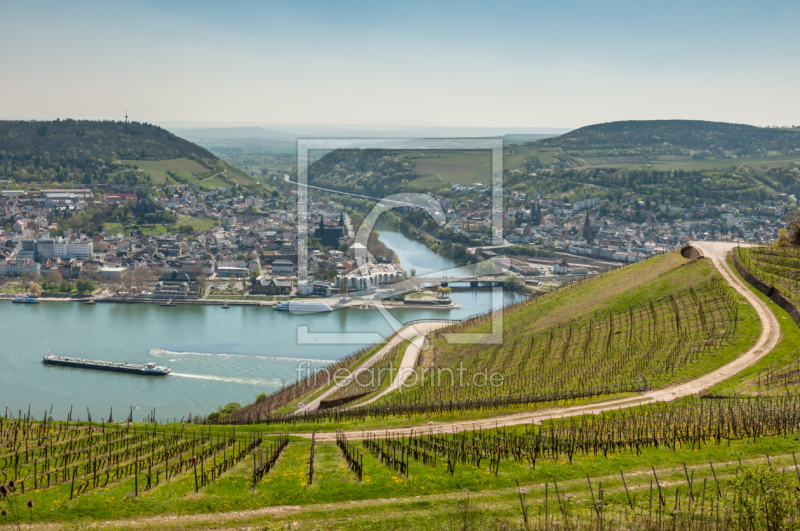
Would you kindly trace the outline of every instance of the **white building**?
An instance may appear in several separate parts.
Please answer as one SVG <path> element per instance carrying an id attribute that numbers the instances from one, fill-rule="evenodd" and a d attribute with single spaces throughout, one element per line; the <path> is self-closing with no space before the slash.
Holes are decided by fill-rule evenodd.
<path id="1" fill-rule="evenodd" d="M 348 291 L 369 290 L 384 285 L 388 285 L 405 278 L 405 273 L 399 267 L 394 264 L 384 263 L 367 263 L 341 276 L 337 276 L 335 280 L 335 285 L 338 289 L 343 278 L 347 283 Z"/>
<path id="2" fill-rule="evenodd" d="M 600 202 L 600 198 L 589 198 L 584 200 L 575 202 L 573 205 L 573 211 L 580 211 L 597 206 Z"/>
<path id="3" fill-rule="evenodd" d="M 356 259 L 366 256 L 367 252 L 367 248 L 362 244 L 358 243 L 354 243 L 350 248 L 350 250 Z"/>
<path id="4" fill-rule="evenodd" d="M 105 278 L 117 278 L 121 277 L 123 273 L 128 269 L 124 267 L 102 267 L 100 270 L 100 275 Z"/>
<path id="5" fill-rule="evenodd" d="M 289 260 L 275 260 L 272 264 L 272 271 L 274 274 L 289 275 L 293 274 L 295 271 L 293 262 Z"/>
<path id="6" fill-rule="evenodd" d="M 55 239 L 45 239 L 36 241 L 36 255 L 39 260 L 54 258 L 70 259 L 74 258 L 77 259 L 88 260 L 93 252 L 93 242 L 84 243 L 65 241 L 60 237 Z"/>
<path id="7" fill-rule="evenodd" d="M 19 276 L 23 273 L 27 275 L 34 274 L 34 273 L 39 274 L 41 271 L 41 264 L 29 260 L 12 260 L 4 263 L 0 263 L 0 276 Z"/>

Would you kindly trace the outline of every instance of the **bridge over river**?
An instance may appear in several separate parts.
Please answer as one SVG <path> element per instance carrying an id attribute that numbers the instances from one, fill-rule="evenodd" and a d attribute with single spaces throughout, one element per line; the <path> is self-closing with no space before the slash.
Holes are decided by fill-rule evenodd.
<path id="1" fill-rule="evenodd" d="M 450 284 L 459 283 L 468 283 L 471 288 L 484 287 L 493 287 L 502 286 L 507 273 L 492 275 L 481 275 L 461 276 L 457 275 L 441 276 L 427 275 L 429 276 L 413 277 L 406 280 L 416 284 L 418 283 L 423 285 L 434 286 L 438 285 L 446 287 Z"/>

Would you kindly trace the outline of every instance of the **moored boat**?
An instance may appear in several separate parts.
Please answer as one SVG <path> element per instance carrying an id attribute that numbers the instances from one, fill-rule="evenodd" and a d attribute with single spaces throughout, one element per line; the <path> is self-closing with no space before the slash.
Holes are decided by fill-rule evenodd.
<path id="1" fill-rule="evenodd" d="M 25 296 L 23 297 L 16 297 L 12 299 L 12 303 L 34 304 L 37 304 L 41 301 L 38 301 L 35 297 Z"/>
<path id="2" fill-rule="evenodd" d="M 279 303 L 273 308 L 278 311 L 285 311 L 297 314 L 319 313 L 332 311 L 331 307 L 328 304 L 315 302 L 291 301 L 287 301 Z"/>

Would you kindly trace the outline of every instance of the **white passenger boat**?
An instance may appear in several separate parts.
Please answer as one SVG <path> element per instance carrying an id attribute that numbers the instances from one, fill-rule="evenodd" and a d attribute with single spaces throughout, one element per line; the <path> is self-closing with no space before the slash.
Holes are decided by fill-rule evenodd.
<path id="1" fill-rule="evenodd" d="M 328 304 L 315 302 L 291 301 L 278 303 L 274 308 L 278 311 L 285 311 L 297 314 L 319 313 L 332 311 L 331 307 Z"/>

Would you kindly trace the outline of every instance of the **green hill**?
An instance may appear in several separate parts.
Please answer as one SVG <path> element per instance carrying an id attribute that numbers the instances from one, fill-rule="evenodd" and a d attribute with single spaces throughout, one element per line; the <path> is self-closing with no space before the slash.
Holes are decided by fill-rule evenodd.
<path id="1" fill-rule="evenodd" d="M 720 158 L 758 157 L 772 155 L 800 154 L 800 131 L 790 129 L 764 128 L 741 124 L 691 120 L 649 120 L 645 121 L 618 121 L 587 126 L 556 137 L 539 140 L 536 145 L 546 147 L 558 147 L 570 151 L 613 150 L 628 150 L 633 154 L 641 151 L 680 155 L 689 153 L 697 158 L 715 157 Z"/>
<path id="2" fill-rule="evenodd" d="M 220 173 L 223 181 L 250 183 L 248 176 L 226 164 L 204 148 L 183 139 L 158 126 L 134 122 L 68 120 L 50 121 L 0 121 L 0 175 L 11 179 L 16 185 L 83 184 L 117 183 L 145 185 L 166 182 L 187 182 L 209 178 Z M 177 169 L 165 168 L 161 179 L 158 172 L 147 181 L 147 166 L 162 161 L 179 161 Z M 181 176 L 180 169 L 192 169 L 188 174 Z"/>

